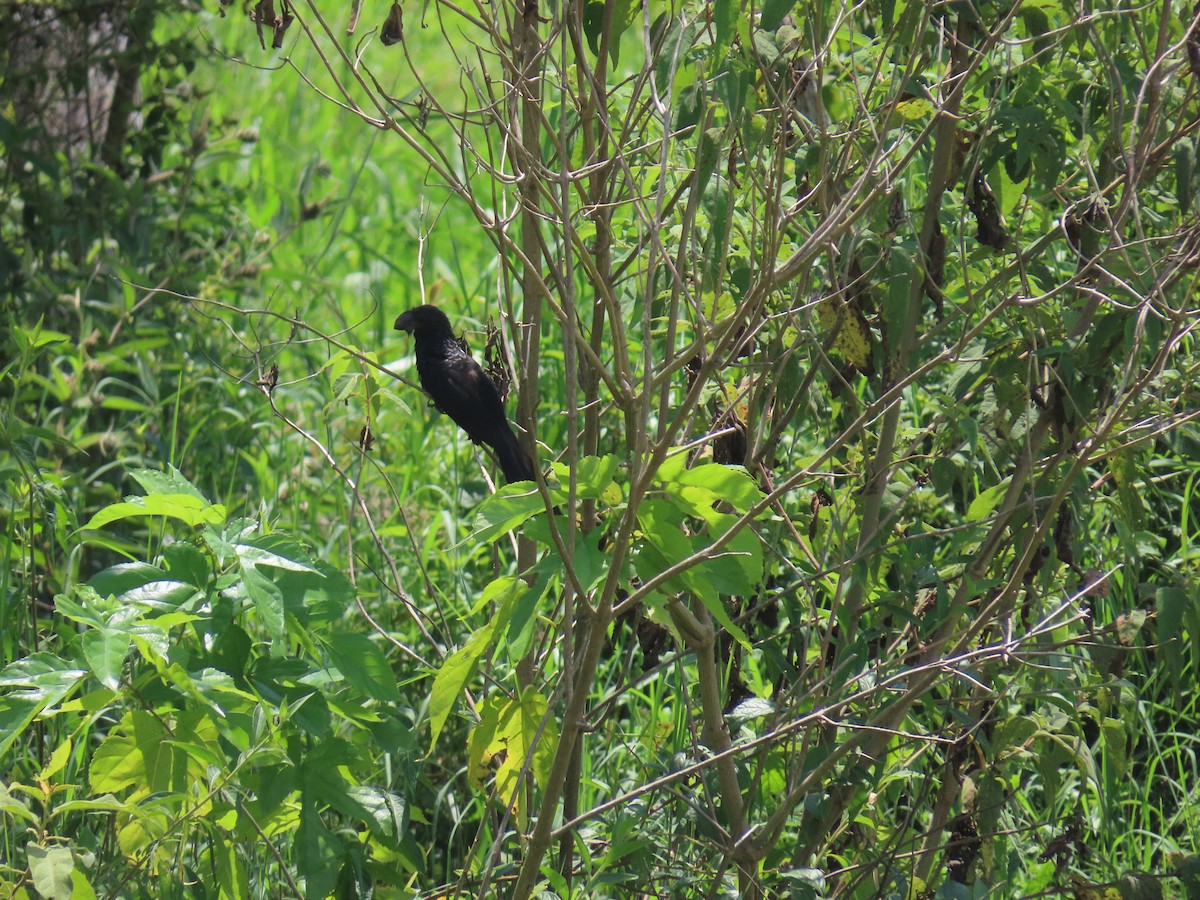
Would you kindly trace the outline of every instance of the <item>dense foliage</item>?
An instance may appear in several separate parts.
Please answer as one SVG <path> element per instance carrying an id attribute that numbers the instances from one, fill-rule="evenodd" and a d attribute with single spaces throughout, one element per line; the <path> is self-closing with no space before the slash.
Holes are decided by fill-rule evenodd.
<path id="1" fill-rule="evenodd" d="M 209 89 L 192 71 L 199 48 L 172 34 L 155 5 L 67 7 L 141 36 L 109 51 L 139 78 L 145 100 L 114 155 L 108 132 L 53 151 L 53 116 L 21 113 L 30 89 L 6 76 L 4 207 L 7 350 L 2 372 L 0 669 L 0 883 L 14 895 L 461 896 L 1200 896 L 1197 723 L 1197 277 L 1196 158 L 1200 33 L 1190 8 L 1073 5 L 1052 0 L 871 4 L 683 2 L 332 7 L 261 1 L 248 14 L 187 13 L 230 60 Z M 440 304 L 514 391 L 513 413 L 545 477 L 494 490 L 494 466 L 417 394 L 407 340 L 388 331 L 396 312 L 425 301 Z M 233 66 L 234 57 L 287 62 L 274 72 Z"/>

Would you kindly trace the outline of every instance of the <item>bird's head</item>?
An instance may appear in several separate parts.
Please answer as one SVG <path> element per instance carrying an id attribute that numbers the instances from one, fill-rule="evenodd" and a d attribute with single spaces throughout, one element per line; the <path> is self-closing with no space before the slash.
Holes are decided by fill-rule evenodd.
<path id="1" fill-rule="evenodd" d="M 407 310 L 396 319 L 394 326 L 396 330 L 404 331 L 412 334 L 416 337 L 430 337 L 435 338 L 452 337 L 453 333 L 449 319 L 440 309 L 431 305 L 423 305 Z"/>

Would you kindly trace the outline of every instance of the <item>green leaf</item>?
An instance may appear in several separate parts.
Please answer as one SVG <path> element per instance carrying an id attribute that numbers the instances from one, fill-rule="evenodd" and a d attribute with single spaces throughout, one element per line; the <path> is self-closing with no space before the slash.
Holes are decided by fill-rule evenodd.
<path id="1" fill-rule="evenodd" d="M 767 699 L 753 696 L 737 704 L 726 716 L 731 722 L 739 724 L 748 721 L 769 716 L 775 712 L 775 704 Z"/>
<path id="2" fill-rule="evenodd" d="M 252 602 L 263 626 L 276 642 L 281 642 L 284 636 L 284 604 L 282 590 L 269 578 L 252 565 L 244 565 L 241 570 L 242 579 L 239 586 L 235 586 L 235 591 L 240 587 Z"/>
<path id="3" fill-rule="evenodd" d="M 149 712 L 134 710 L 126 714 L 94 752 L 89 772 L 89 784 L 94 792 L 117 792 L 131 788 L 138 793 L 187 793 L 203 783 L 209 760 L 186 750 L 189 743 L 218 752 L 215 726 L 200 711 L 180 713 L 173 721 L 163 721 Z"/>
<path id="4" fill-rule="evenodd" d="M 350 684 L 363 694 L 374 699 L 392 703 L 399 702 L 400 696 L 393 673 L 383 653 L 374 641 L 365 634 L 335 631 L 327 636 L 329 649 L 335 665 Z"/>
<path id="5" fill-rule="evenodd" d="M 17 660 L 0 670 L 0 689 L 9 689 L 0 696 L 0 758 L 4 758 L 8 749 L 45 707 L 58 704 L 87 676 L 87 671 L 72 667 L 69 662 L 51 654 L 45 653 Z"/>
<path id="6" fill-rule="evenodd" d="M 492 618 L 472 635 L 465 645 L 446 659 L 436 674 L 429 702 L 429 712 L 431 732 L 430 745 L 431 753 L 438 737 L 464 686 L 473 673 L 475 665 L 489 647 L 497 624 L 497 618 Z"/>
<path id="7" fill-rule="evenodd" d="M 665 33 L 655 61 L 655 74 L 659 92 L 664 92 L 669 85 L 678 89 L 683 86 L 674 84 L 676 73 L 683 68 L 690 49 L 694 47 L 703 24 L 698 17 L 673 16 L 668 20 Z"/>
<path id="8" fill-rule="evenodd" d="M 619 458 L 613 454 L 600 457 L 594 456 L 583 456 L 574 466 L 577 496 L 582 499 L 600 498 L 614 481 L 620 462 Z M 566 500 L 565 486 L 569 483 L 572 468 L 565 463 L 554 462 L 551 467 L 559 483 L 563 486 L 562 499 Z"/>
<path id="9" fill-rule="evenodd" d="M 257 536 L 243 542 L 235 542 L 230 545 L 242 564 L 255 567 L 266 566 L 296 572 L 312 573 L 314 569 L 303 548 L 289 537 L 279 535 Z"/>
<path id="10" fill-rule="evenodd" d="M 171 735 L 157 718 L 147 712 L 135 710 L 127 713 L 94 753 L 89 771 L 89 784 L 94 792 L 119 792 L 131 787 L 148 791 L 169 788 L 172 753 L 167 744 Z"/>
<path id="11" fill-rule="evenodd" d="M 310 789 L 309 779 L 305 778 L 302 783 L 300 824 L 295 842 L 294 852 L 300 873 L 305 880 L 305 898 L 327 897 L 332 895 L 341 858 L 341 844 L 323 823 L 315 792 Z"/>
<path id="12" fill-rule="evenodd" d="M 718 502 L 726 503 L 739 513 L 745 514 L 764 497 L 756 482 L 743 468 L 708 462 L 692 468 L 680 468 L 670 467 L 665 463 L 656 476 L 671 494 L 686 501 L 696 515 L 702 515 Z"/>
<path id="13" fill-rule="evenodd" d="M 1190 209 L 1194 192 L 1193 186 L 1196 158 L 1196 150 L 1193 142 L 1185 140 L 1178 140 L 1174 145 L 1172 152 L 1175 168 L 1176 195 L 1180 216 L 1186 216 Z"/>
<path id="14" fill-rule="evenodd" d="M 38 821 L 38 817 L 28 806 L 24 801 L 12 795 L 6 785 L 0 780 L 0 815 L 6 814 L 36 825 Z"/>
<path id="15" fill-rule="evenodd" d="M 175 609 L 193 599 L 202 596 L 202 586 L 206 581 L 181 581 L 157 566 L 144 562 L 131 562 L 114 566 L 95 575 L 88 581 L 88 585 L 101 597 L 114 596 L 123 604 L 163 610 Z"/>
<path id="16" fill-rule="evenodd" d="M 1036 722 L 1025 716 L 1014 716 L 999 722 L 993 734 L 991 740 L 992 759 L 999 760 L 1017 752 L 1025 750 L 1030 740 L 1038 731 L 1038 726 Z"/>
<path id="17" fill-rule="evenodd" d="M 226 511 L 224 505 L 209 505 L 203 500 L 188 494 L 176 494 L 166 495 L 156 494 L 143 497 L 129 497 L 123 502 L 115 503 L 97 512 L 80 530 L 98 530 L 113 522 L 129 518 L 152 516 L 161 516 L 177 519 L 192 527 L 204 524 L 217 525 L 225 521 Z"/>
<path id="18" fill-rule="evenodd" d="M 1157 614 L 1157 630 L 1158 641 L 1167 662 L 1166 673 L 1178 698 L 1182 693 L 1181 676 L 1184 672 L 1183 651 L 1185 637 L 1184 626 L 1184 615 L 1192 601 L 1186 591 L 1177 587 L 1165 587 L 1157 590 L 1155 595 Z"/>
<path id="19" fill-rule="evenodd" d="M 247 900 L 251 897 L 248 873 L 239 855 L 237 845 L 232 841 L 218 841 L 209 843 L 210 852 L 216 863 L 217 884 L 219 888 L 219 896 L 231 900 Z"/>
<path id="20" fill-rule="evenodd" d="M 970 505 L 967 512 L 967 520 L 974 522 L 980 521 L 990 516 L 1007 491 L 1007 482 L 1003 482 L 985 490 L 977 495 Z"/>
<path id="21" fill-rule="evenodd" d="M 719 597 L 713 596 L 708 592 L 695 591 L 698 597 L 713 618 L 747 651 L 752 651 L 753 647 L 744 631 L 730 617 L 724 601 Z"/>
<path id="22" fill-rule="evenodd" d="M 72 873 L 75 866 L 73 855 L 69 848 L 62 846 L 45 847 L 30 842 L 26 847 L 26 853 L 34 886 L 40 895 L 47 900 L 70 900 L 73 886 Z"/>
<path id="23" fill-rule="evenodd" d="M 346 791 L 348 797 L 355 801 L 362 811 L 361 818 L 376 836 L 394 841 L 404 835 L 408 823 L 407 804 L 404 798 L 394 793 L 368 786 L 349 786 Z"/>
<path id="24" fill-rule="evenodd" d="M 765 31 L 771 32 L 779 28 L 785 17 L 789 14 L 796 4 L 795 0 L 764 0 L 761 7 L 761 14 L 759 22 L 761 28 Z"/>
<path id="25" fill-rule="evenodd" d="M 527 765 L 535 780 L 544 785 L 549 774 L 558 740 L 558 724 L 546 715 L 548 707 L 545 698 L 533 690 L 525 692 L 518 702 L 501 695 L 490 695 L 482 705 L 480 722 L 472 729 L 468 750 L 468 770 L 471 783 L 480 786 L 496 759 L 501 760 L 495 771 L 496 793 L 503 804 L 514 803 L 514 810 L 523 818 L 522 793 L 517 790 L 520 775 Z"/>
<path id="26" fill-rule="evenodd" d="M 119 688 L 125 660 L 134 638 L 130 631 L 119 629 L 96 630 L 92 629 L 83 634 L 81 640 L 83 654 L 96 678 L 106 687 L 115 691 Z"/>
<path id="27" fill-rule="evenodd" d="M 1105 756 L 1118 780 L 1124 779 L 1128 768 L 1128 744 L 1125 725 L 1120 719 L 1106 717 L 1101 724 L 1101 730 L 1104 738 Z"/>
<path id="28" fill-rule="evenodd" d="M 473 532 L 458 546 L 469 546 L 481 542 L 491 542 L 513 530 L 532 517 L 546 510 L 539 491 L 516 485 L 507 485 L 481 503 L 476 515 Z"/>
<path id="29" fill-rule="evenodd" d="M 711 6 L 715 32 L 715 40 L 709 56 L 710 61 L 709 68 L 710 77 L 716 75 L 724 68 L 735 30 L 736 22 L 741 10 L 740 0 L 713 0 Z"/>
<path id="30" fill-rule="evenodd" d="M 210 577 L 208 559 L 198 546 L 188 541 L 175 541 L 163 550 L 163 560 L 167 572 L 175 579 L 181 582 L 198 586 L 206 585 Z"/>
<path id="31" fill-rule="evenodd" d="M 1163 900 L 1164 896 L 1163 883 L 1161 877 L 1157 874 L 1149 873 L 1128 873 L 1121 876 L 1117 883 L 1117 888 L 1121 900 Z"/>
<path id="32" fill-rule="evenodd" d="M 703 562 L 701 568 L 704 576 L 710 580 L 716 590 L 722 593 L 738 595 L 751 593 L 762 579 L 764 569 L 762 544 L 752 531 L 744 527 L 712 558 Z M 707 537 L 694 541 L 695 550 L 701 550 L 727 531 L 739 520 L 739 516 L 710 512 L 705 517 L 708 524 Z"/>

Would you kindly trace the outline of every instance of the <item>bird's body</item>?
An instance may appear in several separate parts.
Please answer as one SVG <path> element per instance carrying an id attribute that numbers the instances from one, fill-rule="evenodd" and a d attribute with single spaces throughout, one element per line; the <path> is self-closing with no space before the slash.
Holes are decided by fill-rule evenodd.
<path id="1" fill-rule="evenodd" d="M 493 382 L 455 337 L 448 318 L 436 307 L 425 305 L 408 310 L 397 318 L 394 328 L 414 334 L 416 366 L 422 387 L 430 396 L 435 407 L 454 421 L 474 443 L 487 445 L 493 449 L 507 482 L 535 480 L 536 476 L 532 464 L 507 420 L 503 402 Z"/>

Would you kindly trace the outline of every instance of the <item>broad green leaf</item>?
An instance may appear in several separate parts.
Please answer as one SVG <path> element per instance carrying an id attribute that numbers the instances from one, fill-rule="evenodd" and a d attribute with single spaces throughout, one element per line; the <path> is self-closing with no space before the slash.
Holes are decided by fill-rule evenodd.
<path id="1" fill-rule="evenodd" d="M 922 97 L 914 97 L 898 101 L 895 105 L 896 112 L 906 121 L 921 122 L 927 122 L 933 115 L 935 107 L 931 101 Z"/>
<path id="2" fill-rule="evenodd" d="M 716 555 L 702 564 L 702 569 L 717 591 L 727 594 L 740 595 L 752 593 L 763 577 L 764 567 L 762 545 L 756 535 L 746 526 L 736 533 Z M 739 516 L 710 512 L 705 517 L 708 525 L 707 536 L 694 541 L 696 549 L 701 549 L 726 532 L 739 520 Z"/>
<path id="3" fill-rule="evenodd" d="M 545 585 L 544 579 L 540 590 L 535 586 L 526 585 L 523 581 L 519 581 L 510 601 L 511 609 L 508 619 L 507 637 L 503 642 L 510 659 L 515 661 L 525 656 L 529 651 L 536 636 L 537 614 Z"/>
<path id="4" fill-rule="evenodd" d="M 342 854 L 342 845 L 324 825 L 316 797 L 306 782 L 302 782 L 300 823 L 294 846 L 295 858 L 300 874 L 304 878 L 307 898 L 327 897 L 333 895 Z"/>
<path id="5" fill-rule="evenodd" d="M 465 645 L 446 659 L 435 676 L 429 703 L 429 712 L 431 732 L 430 751 L 436 746 L 437 739 L 464 686 L 473 673 L 476 664 L 486 651 L 490 643 L 498 621 L 494 617 L 474 633 Z"/>
<path id="6" fill-rule="evenodd" d="M 208 559 L 197 545 L 188 541 L 175 541 L 163 550 L 163 560 L 167 571 L 171 577 L 184 583 L 199 586 L 207 584 L 210 574 Z"/>
<path id="7" fill-rule="evenodd" d="M 991 737 L 992 759 L 1000 760 L 1014 753 L 1025 751 L 1034 735 L 1038 732 L 1038 724 L 1027 716 L 1013 716 L 998 723 Z"/>
<path id="8" fill-rule="evenodd" d="M 1181 677 L 1184 673 L 1183 650 L 1185 638 L 1184 625 L 1185 613 L 1192 601 L 1187 592 L 1180 587 L 1165 587 L 1157 590 L 1155 594 L 1157 617 L 1157 641 L 1168 664 L 1165 668 L 1165 672 L 1172 684 L 1178 698 L 1181 694 Z"/>
<path id="9" fill-rule="evenodd" d="M 407 826 L 407 804 L 402 796 L 367 785 L 347 787 L 347 794 L 360 806 L 364 813 L 363 821 L 367 823 L 373 833 L 390 840 L 396 840 L 403 835 Z"/>
<path id="10" fill-rule="evenodd" d="M 1007 491 L 1007 482 L 1002 482 L 982 492 L 971 502 L 967 512 L 967 519 L 972 522 L 978 522 L 990 516 Z"/>
<path id="11" fill-rule="evenodd" d="M 145 792 L 170 789 L 171 752 L 165 745 L 170 735 L 161 722 L 151 714 L 140 710 L 128 712 L 94 753 L 89 771 L 89 784 L 94 792 L 119 792 L 131 787 Z"/>
<path id="12" fill-rule="evenodd" d="M 725 602 L 720 597 L 714 596 L 707 592 L 695 591 L 696 594 L 710 614 L 745 650 L 752 651 L 752 646 L 745 632 L 730 618 Z"/>
<path id="13" fill-rule="evenodd" d="M 32 328 L 26 328 L 14 323 L 11 327 L 11 335 L 16 341 L 23 353 L 27 354 L 31 351 L 51 345 L 70 341 L 70 337 L 63 333 L 42 327 L 43 319 L 39 318 L 37 324 Z"/>
<path id="14" fill-rule="evenodd" d="M 281 642 L 284 635 L 284 604 L 282 591 L 272 580 L 252 565 L 244 565 L 241 570 L 242 578 L 241 585 L 252 602 L 264 627 L 276 642 Z"/>
<path id="15" fill-rule="evenodd" d="M 154 609 L 174 609 L 202 595 L 202 582 L 185 582 L 173 577 L 161 568 L 142 562 L 131 562 L 111 567 L 90 578 L 87 584 L 103 597 L 113 595 L 124 604 L 133 604 Z"/>
<path id="16" fill-rule="evenodd" d="M 706 463 L 682 471 L 673 480 L 680 485 L 703 489 L 715 501 L 721 501 L 726 503 L 739 513 L 744 514 L 762 499 L 763 495 L 755 481 L 743 468 L 728 466 L 716 463 Z"/>
<path id="17" fill-rule="evenodd" d="M 769 716 L 775 712 L 775 704 L 768 699 L 756 697 L 750 697 L 737 704 L 727 715 L 731 722 L 739 723 Z"/>
<path id="18" fill-rule="evenodd" d="M 347 681 L 363 694 L 374 699 L 392 703 L 399 702 L 400 696 L 392 670 L 379 646 L 365 634 L 333 631 L 326 638 L 334 663 Z"/>
<path id="19" fill-rule="evenodd" d="M 760 26 L 764 31 L 775 31 L 782 23 L 785 17 L 789 14 L 796 4 L 796 0 L 764 0 L 761 7 Z"/>
<path id="20" fill-rule="evenodd" d="M 26 845 L 26 854 L 33 883 L 40 895 L 47 900 L 71 900 L 73 886 L 72 873 L 75 867 L 73 855 L 70 849 L 64 846 L 53 846 L 45 847 L 32 842 Z"/>
<path id="21" fill-rule="evenodd" d="M 473 533 L 459 546 L 472 546 L 480 542 L 491 542 L 513 530 L 546 508 L 537 490 L 530 490 L 527 485 L 522 489 L 520 485 L 508 485 L 482 501 L 476 514 Z"/>
<path id="22" fill-rule="evenodd" d="M 1180 215 L 1186 216 L 1190 209 L 1194 192 L 1194 176 L 1196 160 L 1196 147 L 1192 141 L 1184 140 L 1174 142 L 1172 152 L 1175 168 L 1176 199 L 1179 206 Z"/>
<path id="23" fill-rule="evenodd" d="M 75 800 L 69 800 L 57 805 L 55 810 L 59 815 L 70 812 L 115 812 L 124 810 L 130 805 L 126 802 L 119 800 L 112 794 L 105 794 L 94 798 Z"/>
<path id="24" fill-rule="evenodd" d="M 216 878 L 220 898 L 231 900 L 248 900 L 251 896 L 248 873 L 238 850 L 236 842 L 216 840 L 209 843 L 209 850 L 216 865 Z"/>
<path id="25" fill-rule="evenodd" d="M 82 635 L 81 644 L 84 656 L 92 672 L 104 686 L 114 691 L 119 688 L 125 660 L 134 637 L 130 631 L 117 628 L 111 629 L 105 628 L 101 630 L 92 629 Z"/>
<path id="26" fill-rule="evenodd" d="M 1119 718 L 1105 717 L 1101 724 L 1101 729 L 1104 739 L 1105 757 L 1113 769 L 1113 773 L 1118 780 L 1124 780 L 1128 767 L 1128 743 L 1125 725 Z"/>
<path id="27" fill-rule="evenodd" d="M 286 609 L 302 627 L 311 627 L 321 624 L 340 620 L 355 600 L 355 588 L 343 572 L 322 560 L 316 560 L 312 562 L 313 568 L 302 572 L 289 569 L 274 569 L 271 573 L 272 579 L 282 592 Z"/>
<path id="28" fill-rule="evenodd" d="M 0 816 L 9 815 L 17 819 L 36 825 L 38 821 L 38 817 L 23 800 L 11 794 L 8 787 L 4 782 L 0 780 Z"/>
<path id="29" fill-rule="evenodd" d="M 43 653 L 17 660 L 0 670 L 0 689 L 9 689 L 0 696 L 0 758 L 3 758 L 9 747 L 23 733 L 42 709 L 58 704 L 87 676 L 87 671 L 72 667 L 69 662 L 51 654 Z"/>
<path id="30" fill-rule="evenodd" d="M 34 692 L 24 691 L 13 691 L 0 696 L 0 757 L 4 757 L 10 747 L 26 730 L 45 704 Z"/>
<path id="31" fill-rule="evenodd" d="M 148 712 L 135 709 L 125 715 L 94 752 L 89 772 L 89 784 L 94 792 L 118 792 L 129 788 L 139 794 L 160 792 L 186 794 L 203 785 L 208 762 L 186 752 L 188 742 L 208 747 L 210 753 L 219 753 L 215 726 L 200 711 L 183 713 L 165 722 Z"/>
<path id="32" fill-rule="evenodd" d="M 314 568 L 307 550 L 287 535 L 275 534 L 271 535 L 253 535 L 242 541 L 233 541 L 230 545 L 233 551 L 245 565 L 265 566 L 297 572 L 313 572 Z"/>
<path id="33" fill-rule="evenodd" d="M 620 461 L 616 455 L 582 457 L 574 466 L 577 495 L 580 499 L 600 498 L 613 483 Z M 570 481 L 571 467 L 564 463 L 554 461 L 551 468 L 560 486 L 563 502 L 566 500 L 566 488 Z"/>
<path id="34" fill-rule="evenodd" d="M 715 28 L 715 40 L 710 53 L 710 76 L 715 76 L 724 68 L 736 27 L 736 22 L 741 10 L 740 0 L 713 0 L 711 5 L 713 21 Z"/>
<path id="35" fill-rule="evenodd" d="M 125 519 L 149 516 L 161 516 L 177 519 L 192 527 L 204 524 L 216 525 L 225 521 L 226 511 L 224 505 L 209 505 L 203 500 L 187 494 L 164 495 L 157 494 L 144 497 L 129 497 L 123 502 L 113 504 L 99 511 L 80 530 L 98 530 L 111 523 Z"/>
<path id="36" fill-rule="evenodd" d="M 480 722 L 472 729 L 468 752 L 468 772 L 472 783 L 479 787 L 491 769 L 492 762 L 500 755 L 501 761 L 495 771 L 495 785 L 498 798 L 505 804 L 514 803 L 514 810 L 523 821 L 525 814 L 521 792 L 517 790 L 521 773 L 526 767 L 538 783 L 545 784 L 558 742 L 558 723 L 546 716 L 547 706 L 544 697 L 533 691 L 527 691 L 519 702 L 500 695 L 489 696 L 482 705 Z"/>

